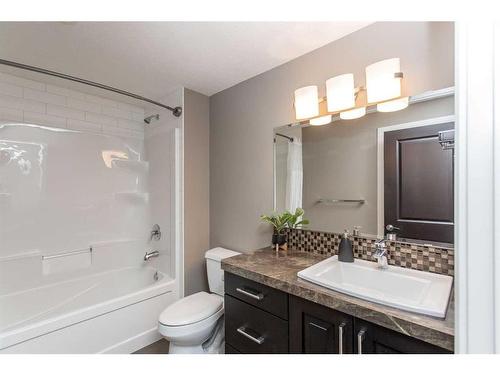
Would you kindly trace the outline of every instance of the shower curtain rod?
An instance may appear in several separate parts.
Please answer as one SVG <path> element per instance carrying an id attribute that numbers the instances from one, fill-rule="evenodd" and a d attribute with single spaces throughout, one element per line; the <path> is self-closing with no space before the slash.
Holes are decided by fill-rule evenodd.
<path id="1" fill-rule="evenodd" d="M 23 64 L 7 60 L 0 59 L 0 64 L 44 74 L 68 80 L 99 88 L 105 90 L 110 91 L 142 101 L 156 105 L 171 111 L 175 117 L 180 117 L 182 113 L 182 107 L 178 106 L 176 107 L 172 107 L 136 94 L 116 88 L 102 84 L 77 77 L 53 71 L 33 66 Z"/>

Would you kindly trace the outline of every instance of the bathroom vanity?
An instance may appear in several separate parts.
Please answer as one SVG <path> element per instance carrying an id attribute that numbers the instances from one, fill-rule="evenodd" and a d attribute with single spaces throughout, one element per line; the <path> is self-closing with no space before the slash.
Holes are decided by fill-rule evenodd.
<path id="1" fill-rule="evenodd" d="M 452 298 L 448 307 L 446 317 L 442 319 L 404 311 L 364 300 L 310 283 L 297 277 L 298 272 L 324 259 L 324 256 L 302 252 L 287 251 L 277 253 L 271 249 L 264 249 L 225 259 L 222 266 L 225 271 L 225 309 L 226 353 L 322 353 L 341 354 L 438 353 L 452 353 L 454 339 Z"/>

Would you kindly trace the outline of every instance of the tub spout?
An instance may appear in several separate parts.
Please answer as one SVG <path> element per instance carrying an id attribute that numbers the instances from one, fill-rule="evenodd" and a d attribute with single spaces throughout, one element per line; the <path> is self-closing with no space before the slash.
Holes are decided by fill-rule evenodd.
<path id="1" fill-rule="evenodd" d="M 153 251 L 149 252 L 146 252 L 144 256 L 144 261 L 147 261 L 151 259 L 151 258 L 158 257 L 159 255 L 159 251 Z"/>

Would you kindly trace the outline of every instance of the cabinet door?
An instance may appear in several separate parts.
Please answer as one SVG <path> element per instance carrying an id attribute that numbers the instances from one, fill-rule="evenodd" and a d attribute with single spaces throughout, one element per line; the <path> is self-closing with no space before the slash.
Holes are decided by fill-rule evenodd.
<path id="1" fill-rule="evenodd" d="M 241 353 L 246 354 L 283 354 L 288 353 L 288 322 L 280 318 L 226 294 L 225 297 L 225 335 L 226 343 Z"/>
<path id="2" fill-rule="evenodd" d="M 325 354 L 329 353 L 336 354 L 345 354 L 352 353 L 353 346 L 352 337 L 353 326 L 352 317 L 342 313 L 320 305 L 302 299 L 294 296 L 290 296 L 289 301 L 290 302 L 289 311 L 290 342 L 289 347 L 291 353 L 318 354 Z"/>
<path id="3" fill-rule="evenodd" d="M 447 350 L 391 330 L 359 319 L 355 319 L 354 330 L 355 352 L 359 354 L 453 354 Z"/>

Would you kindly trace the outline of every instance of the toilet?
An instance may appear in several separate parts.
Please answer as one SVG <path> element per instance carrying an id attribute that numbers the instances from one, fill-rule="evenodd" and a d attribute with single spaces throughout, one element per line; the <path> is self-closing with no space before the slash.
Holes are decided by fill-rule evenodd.
<path id="1" fill-rule="evenodd" d="M 205 256 L 210 293 L 202 291 L 183 298 L 169 306 L 159 315 L 159 333 L 169 341 L 169 354 L 197 354 L 224 353 L 223 322 L 224 307 L 223 303 L 224 289 L 224 273 L 221 267 L 221 260 L 241 253 L 219 247 L 206 251 Z"/>

